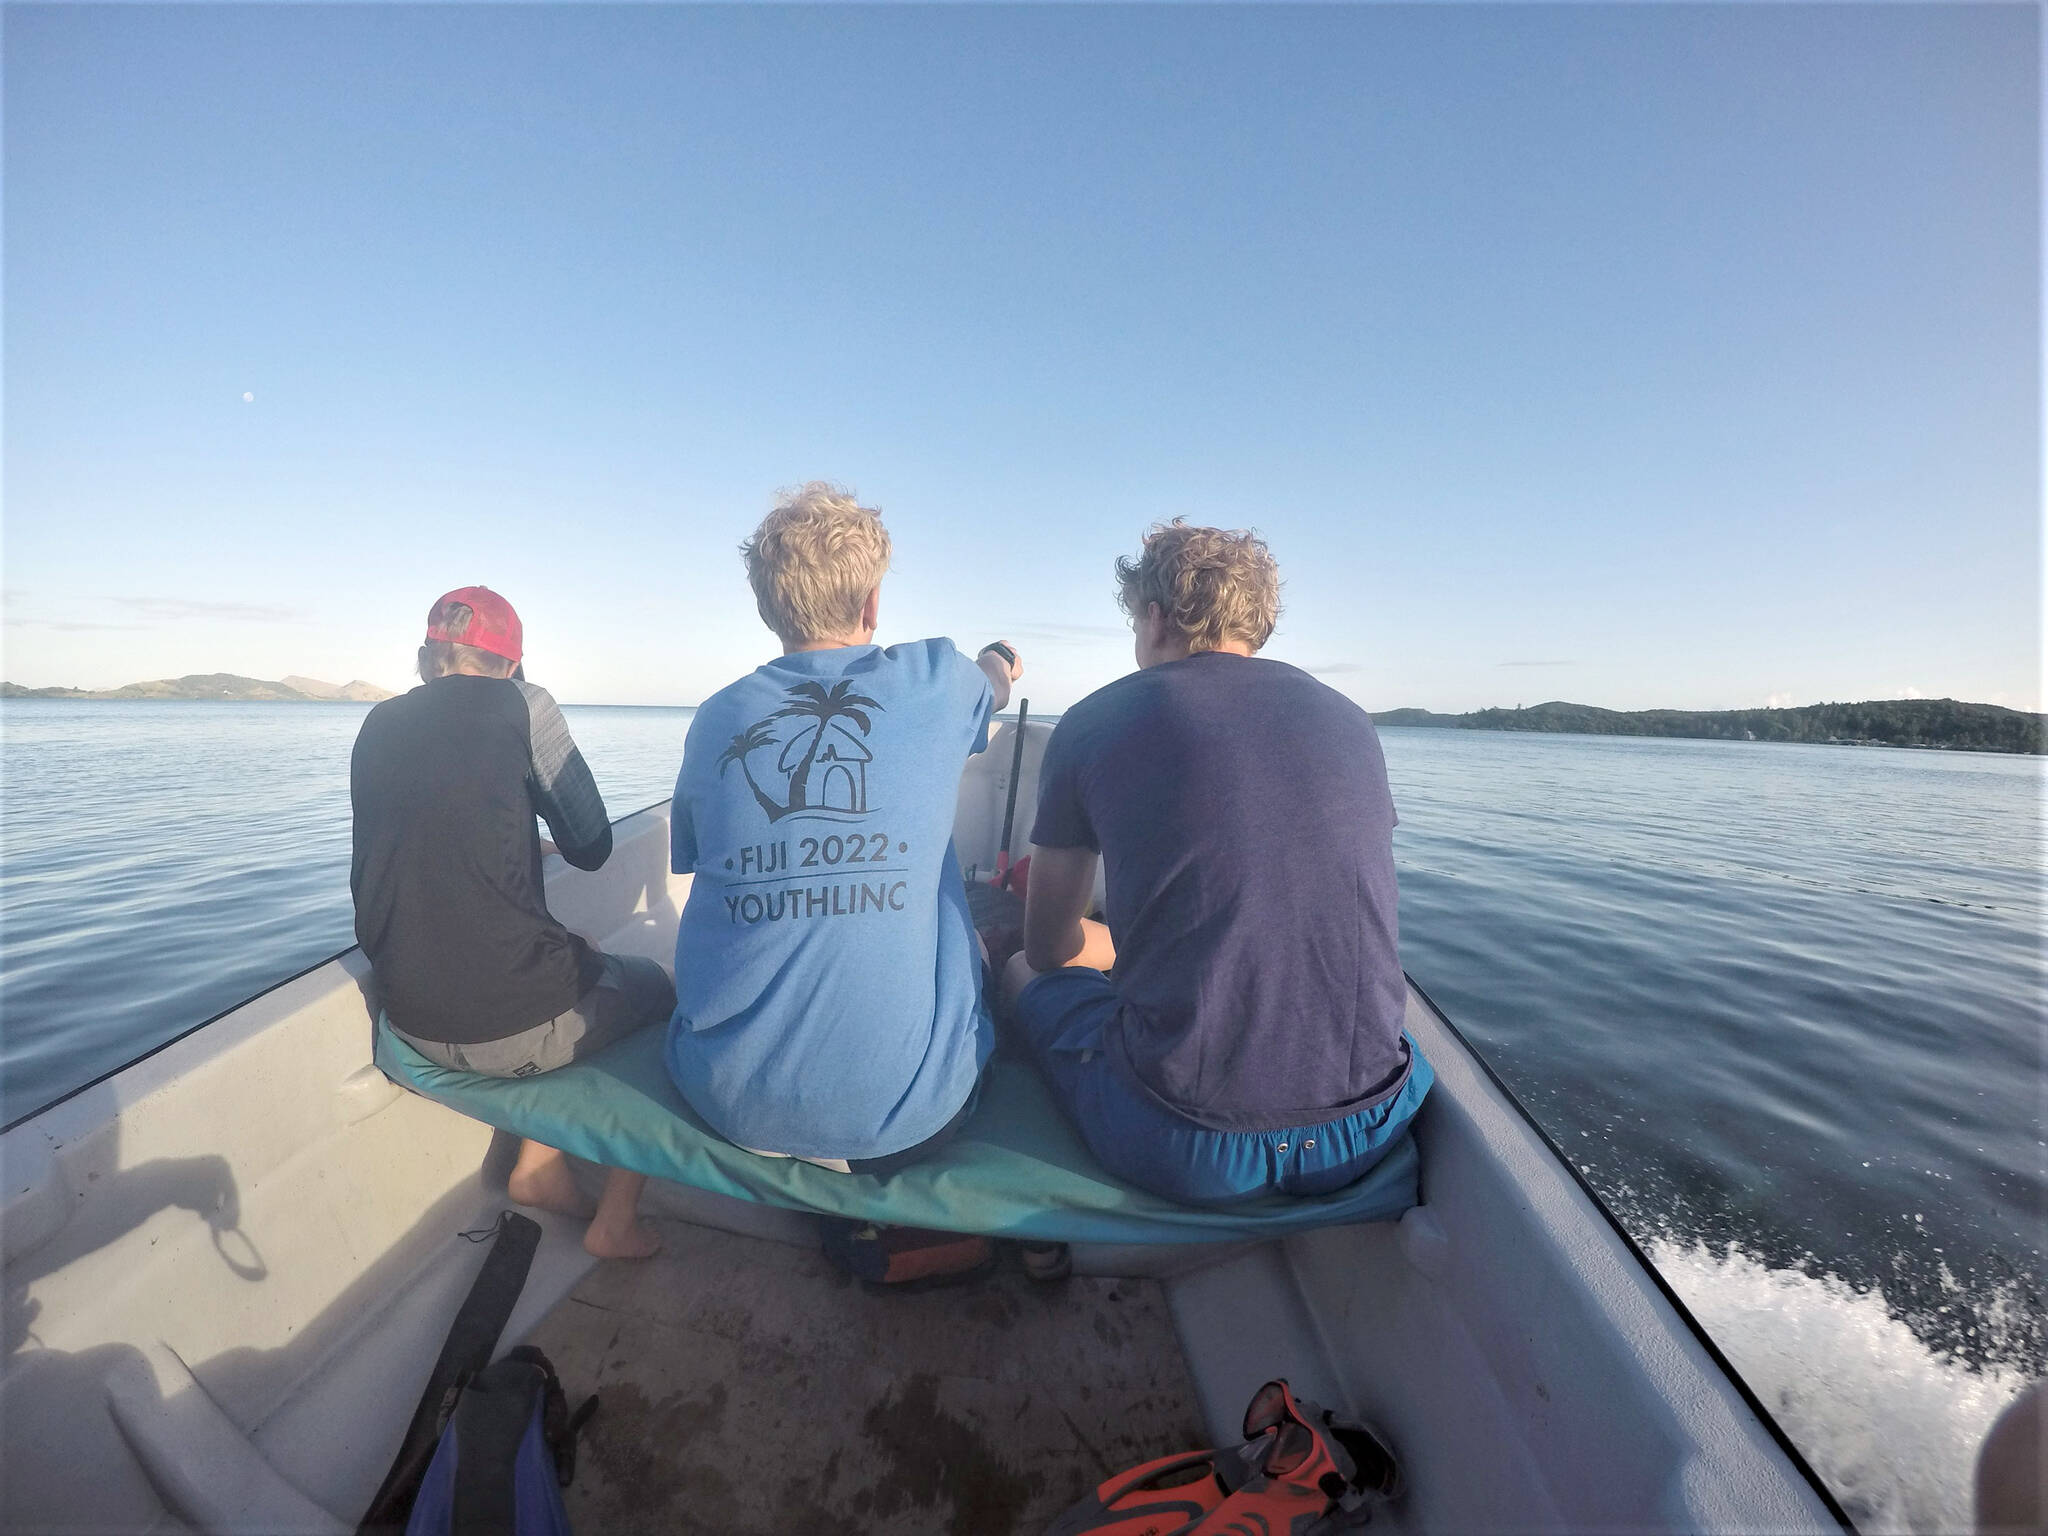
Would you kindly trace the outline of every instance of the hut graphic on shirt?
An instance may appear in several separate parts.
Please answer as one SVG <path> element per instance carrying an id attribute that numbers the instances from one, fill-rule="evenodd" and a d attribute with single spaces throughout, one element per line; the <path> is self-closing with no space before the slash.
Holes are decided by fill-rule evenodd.
<path id="1" fill-rule="evenodd" d="M 863 739 L 872 728 L 871 712 L 883 709 L 879 702 L 855 691 L 852 681 L 842 679 L 829 687 L 809 679 L 787 689 L 785 705 L 735 737 L 719 760 L 720 775 L 737 763 L 756 802 L 772 822 L 805 811 L 864 817 L 869 811 L 866 770 L 874 755 Z M 749 758 L 758 751 L 780 745 L 774 770 L 785 777 L 785 798 L 777 801 L 757 779 Z M 777 724 L 785 719 L 802 722 L 786 740 L 778 734 Z"/>
<path id="2" fill-rule="evenodd" d="M 807 807 L 863 814 L 867 813 L 866 766 L 873 754 L 844 721 L 834 719 L 807 726 L 790 739 L 777 761 L 778 770 L 795 775 L 808 759 L 808 775 L 802 796 L 795 795 L 796 779 L 792 777 L 793 798 L 800 798 Z"/>

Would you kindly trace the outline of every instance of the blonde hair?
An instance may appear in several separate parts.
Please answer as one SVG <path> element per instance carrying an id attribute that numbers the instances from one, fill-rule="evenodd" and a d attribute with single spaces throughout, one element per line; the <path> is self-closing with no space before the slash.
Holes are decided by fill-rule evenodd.
<path id="1" fill-rule="evenodd" d="M 1254 532 L 1191 526 L 1177 518 L 1171 523 L 1155 525 L 1145 536 L 1139 558 L 1116 561 L 1120 606 L 1134 622 L 1142 618 L 1151 602 L 1158 604 L 1170 627 L 1185 638 L 1191 651 L 1213 650 L 1235 640 L 1257 652 L 1271 636 L 1280 613 L 1278 566 L 1264 542 Z"/>
<path id="2" fill-rule="evenodd" d="M 866 595 L 879 583 L 890 562 L 891 542 L 877 510 L 861 506 L 851 492 L 823 481 L 812 481 L 795 491 L 779 491 L 780 501 L 740 549 L 761 618 L 786 643 L 808 643 L 834 639 L 857 631 Z"/>

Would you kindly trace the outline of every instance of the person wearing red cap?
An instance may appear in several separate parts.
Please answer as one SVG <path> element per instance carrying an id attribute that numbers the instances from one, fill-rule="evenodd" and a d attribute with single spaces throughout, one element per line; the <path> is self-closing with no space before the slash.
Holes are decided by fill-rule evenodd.
<path id="1" fill-rule="evenodd" d="M 555 920 L 546 907 L 536 815 L 546 821 L 561 856 L 580 869 L 597 869 L 612 851 L 610 822 L 597 787 L 551 695 L 522 677 L 523 631 L 512 605 L 487 587 L 452 590 L 433 605 L 418 661 L 423 686 L 377 705 L 366 718 L 352 756 L 353 853 L 351 875 L 358 940 L 371 961 L 388 1027 L 415 1050 L 440 1065 L 500 1077 L 522 1077 L 558 1068 L 671 1015 L 675 993 L 666 971 L 654 960 L 604 954 Z M 636 1217 L 644 1176 L 612 1169 L 583 1243 L 600 1257 L 646 1257 L 659 1247 L 651 1230 Z M 510 1177 L 510 1193 L 519 1203 L 582 1215 L 582 1200 L 562 1152 L 528 1140 Z"/>

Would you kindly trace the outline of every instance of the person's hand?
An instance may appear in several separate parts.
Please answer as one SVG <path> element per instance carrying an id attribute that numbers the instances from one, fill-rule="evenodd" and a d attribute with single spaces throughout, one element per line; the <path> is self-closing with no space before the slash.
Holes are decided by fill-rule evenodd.
<path id="1" fill-rule="evenodd" d="M 981 654 L 984 657 L 993 656 L 1004 669 L 1006 675 L 1012 682 L 1021 679 L 1023 668 L 1021 657 L 1014 646 L 1005 641 L 999 641 L 983 647 Z M 1006 661 L 1004 652 L 1009 653 Z M 1000 645 L 1001 650 L 996 649 Z"/>

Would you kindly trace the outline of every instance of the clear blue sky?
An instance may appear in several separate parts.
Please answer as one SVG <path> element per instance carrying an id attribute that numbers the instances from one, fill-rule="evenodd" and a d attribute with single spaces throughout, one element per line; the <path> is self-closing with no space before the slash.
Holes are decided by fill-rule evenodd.
<path id="1" fill-rule="evenodd" d="M 23 684 L 99 686 L 200 670 L 405 683 L 428 601 L 475 580 L 506 592 L 527 618 L 531 675 L 569 702 L 691 703 L 770 655 L 734 552 L 781 484 L 830 477 L 883 508 L 898 550 L 884 593 L 884 638 L 1010 636 L 1025 652 L 1034 707 L 1059 708 L 1130 667 L 1109 567 L 1164 516 L 1261 529 L 1283 566 L 1287 612 L 1268 653 L 1313 669 L 1372 708 L 1575 702 L 1709 708 L 1925 693 L 2040 707 L 2040 23 L 2034 6 L 766 8 L 58 7 L 5 7 L 5 676 Z"/>

